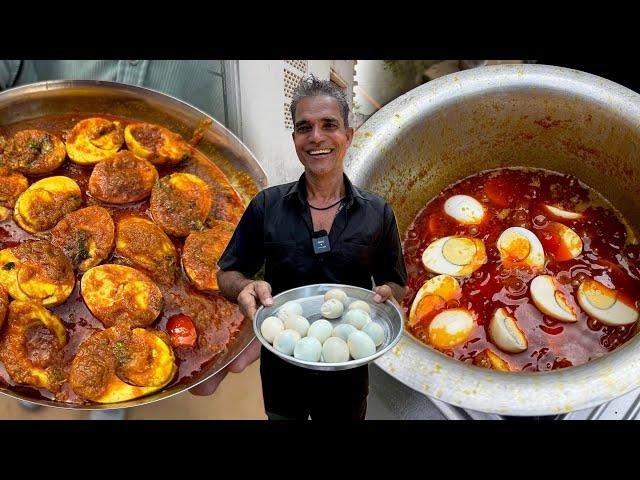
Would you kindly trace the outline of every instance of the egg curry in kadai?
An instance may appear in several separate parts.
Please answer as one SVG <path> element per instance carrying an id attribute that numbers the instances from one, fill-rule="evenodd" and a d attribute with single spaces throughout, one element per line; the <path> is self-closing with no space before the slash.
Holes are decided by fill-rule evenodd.
<path id="1" fill-rule="evenodd" d="M 570 175 L 533 168 L 503 168 L 478 173 L 447 187 L 417 214 L 403 241 L 403 250 L 408 272 L 408 294 L 405 300 L 409 332 L 422 342 L 457 360 L 480 367 L 511 372 L 547 371 L 575 366 L 591 361 L 623 345 L 640 330 L 640 245 L 635 233 L 620 213 L 600 194 Z"/>
<path id="2" fill-rule="evenodd" d="M 237 308 L 218 293 L 216 265 L 244 210 L 245 203 L 257 190 L 250 178 L 238 173 L 242 188 L 237 190 L 222 171 L 179 135 L 163 127 L 112 116 L 62 115 L 43 117 L 0 128 L 0 384 L 28 396 L 75 404 L 120 402 L 137 398 L 186 380 L 227 347 L 244 319 Z"/>

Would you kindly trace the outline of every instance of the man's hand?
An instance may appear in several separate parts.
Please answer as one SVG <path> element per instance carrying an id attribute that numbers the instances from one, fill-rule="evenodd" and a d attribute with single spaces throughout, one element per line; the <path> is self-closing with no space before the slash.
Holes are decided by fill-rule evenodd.
<path id="1" fill-rule="evenodd" d="M 201 396 L 212 395 L 229 372 L 238 373 L 242 372 L 245 368 L 260 357 L 260 342 L 255 338 L 250 345 L 232 362 L 220 372 L 204 382 L 190 389 L 189 392 L 194 395 Z"/>
<path id="2" fill-rule="evenodd" d="M 264 281 L 252 281 L 245 286 L 240 292 L 237 298 L 237 302 L 243 315 L 252 321 L 259 305 L 270 306 L 273 304 L 273 299 L 271 295 L 271 288 L 270 284 Z"/>
<path id="3" fill-rule="evenodd" d="M 206 381 L 189 390 L 193 395 L 209 395 L 213 394 L 229 372 L 238 373 L 242 372 L 247 366 L 257 360 L 260 355 L 260 342 L 255 338 L 252 343 L 232 362 L 223 370 Z M 251 281 L 244 286 L 236 298 L 241 312 L 249 321 L 252 321 L 259 305 L 270 306 L 274 303 L 271 294 L 271 288 L 270 284 L 264 281 Z"/>
<path id="4" fill-rule="evenodd" d="M 389 299 L 398 303 L 402 302 L 403 298 L 406 293 L 406 288 L 394 283 L 390 282 L 380 286 L 374 287 L 373 291 L 375 294 L 373 298 L 374 302 L 378 303 L 382 303 Z"/>

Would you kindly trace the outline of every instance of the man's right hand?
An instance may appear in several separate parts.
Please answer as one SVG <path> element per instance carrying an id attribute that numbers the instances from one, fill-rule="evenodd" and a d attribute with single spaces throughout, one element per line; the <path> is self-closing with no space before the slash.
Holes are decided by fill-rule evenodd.
<path id="1" fill-rule="evenodd" d="M 243 315 L 252 321 L 257 309 L 260 305 L 269 306 L 273 305 L 273 299 L 271 295 L 271 285 L 264 281 L 252 281 L 245 286 L 239 294 L 237 298 L 237 302 Z"/>

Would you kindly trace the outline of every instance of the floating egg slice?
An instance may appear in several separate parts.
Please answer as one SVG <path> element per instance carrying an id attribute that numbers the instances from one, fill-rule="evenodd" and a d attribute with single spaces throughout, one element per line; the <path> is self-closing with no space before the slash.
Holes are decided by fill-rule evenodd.
<path id="1" fill-rule="evenodd" d="M 622 301 L 618 296 L 615 290 L 610 289 L 599 282 L 591 279 L 586 279 L 580 286 L 577 293 L 577 298 L 580 305 L 588 315 L 609 326 L 616 326 L 627 325 L 635 322 L 638 318 L 638 311 L 632 306 Z"/>
<path id="2" fill-rule="evenodd" d="M 431 243 L 424 251 L 422 257 L 423 264 L 427 270 L 434 273 L 458 276 L 464 276 L 473 272 L 482 266 L 486 260 L 486 252 L 482 240 L 470 237 L 460 236 L 447 236 L 439 239 Z"/>
<path id="3" fill-rule="evenodd" d="M 453 218 L 461 224 L 477 224 L 481 223 L 484 217 L 484 209 L 480 203 L 473 197 L 465 195 L 454 195 L 445 201 L 444 208 L 445 213 Z"/>
<path id="4" fill-rule="evenodd" d="M 547 227 L 540 231 L 539 235 L 549 235 L 549 241 L 545 245 L 548 251 L 553 254 L 556 260 L 561 261 L 571 260 L 579 256 L 582 252 L 583 244 L 581 239 L 576 232 L 562 224 L 557 222 L 550 222 Z"/>
<path id="5" fill-rule="evenodd" d="M 439 348 L 451 348 L 465 341 L 472 333 L 475 324 L 472 312 L 465 309 L 453 309 L 445 310 L 437 314 L 430 323 L 428 330 L 429 340 L 432 345 Z"/>
<path id="6" fill-rule="evenodd" d="M 409 325 L 412 326 L 418 323 L 421 319 L 436 309 L 444 307 L 447 301 L 458 298 L 461 292 L 461 288 L 459 282 L 453 277 L 449 275 L 438 275 L 426 281 L 419 290 L 416 295 L 412 304 L 409 317 Z"/>
<path id="7" fill-rule="evenodd" d="M 506 372 L 511 371 L 511 369 L 508 363 L 498 355 L 488 349 L 484 349 L 484 350 L 474 357 L 473 364 L 479 367 Z"/>
<path id="8" fill-rule="evenodd" d="M 530 290 L 532 299 L 536 306 L 540 310 L 545 314 L 555 319 L 565 322 L 575 322 L 579 319 L 574 309 L 568 302 L 564 293 L 558 289 L 552 276 L 548 275 L 539 275 L 531 281 Z"/>
<path id="9" fill-rule="evenodd" d="M 491 339 L 496 346 L 505 352 L 518 353 L 527 349 L 528 345 L 527 339 L 513 317 L 509 316 L 505 308 L 498 308 L 495 312 L 489 324 L 489 332 Z"/>
<path id="10" fill-rule="evenodd" d="M 565 210 L 549 205 L 544 205 L 544 208 L 552 215 L 558 218 L 566 219 L 571 220 L 579 219 L 583 217 L 583 214 L 569 211 Z"/>
<path id="11" fill-rule="evenodd" d="M 507 268 L 522 267 L 526 266 L 534 270 L 542 269 L 544 265 L 544 250 L 540 241 L 533 232 L 521 227 L 511 227 L 503 231 L 497 241 L 497 246 L 499 250 L 502 262 Z"/>

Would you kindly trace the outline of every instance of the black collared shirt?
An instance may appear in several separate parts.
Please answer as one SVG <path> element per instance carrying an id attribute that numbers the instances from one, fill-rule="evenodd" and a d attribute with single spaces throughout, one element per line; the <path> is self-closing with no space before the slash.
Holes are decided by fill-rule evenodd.
<path id="1" fill-rule="evenodd" d="M 310 210 L 306 198 L 306 184 L 304 173 L 297 182 L 270 187 L 258 193 L 250 203 L 240 221 L 231 240 L 219 262 L 219 267 L 225 271 L 238 271 L 250 279 L 265 265 L 264 279 L 272 286 L 273 295 L 292 288 L 318 283 L 341 283 L 372 289 L 372 279 L 377 286 L 391 281 L 404 287 L 407 277 L 396 220 L 392 209 L 384 199 L 377 195 L 360 189 L 352 185 L 348 177 L 344 175 L 345 199 L 342 207 L 335 217 L 329 233 L 330 252 L 315 254 L 312 243 L 313 227 Z"/>

